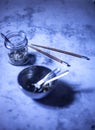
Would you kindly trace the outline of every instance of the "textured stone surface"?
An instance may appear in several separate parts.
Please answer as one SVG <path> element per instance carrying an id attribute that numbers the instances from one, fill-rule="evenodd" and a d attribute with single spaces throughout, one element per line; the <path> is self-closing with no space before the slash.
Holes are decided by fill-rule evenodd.
<path id="1" fill-rule="evenodd" d="M 26 33 L 30 45 L 31 42 L 36 44 L 50 46 L 68 51 L 77 53 L 88 56 L 91 60 L 88 61 L 84 59 L 81 59 L 66 55 L 46 50 L 45 51 L 58 57 L 72 65 L 68 68 L 65 64 L 61 64 L 29 48 L 29 51 L 35 55 L 36 59 L 34 65 L 42 65 L 48 67 L 52 69 L 59 67 L 63 70 L 69 69 L 70 73 L 65 77 L 60 79 L 57 84 L 57 88 L 49 95 L 45 98 L 38 101 L 32 100 L 32 98 L 24 94 L 21 90 L 19 85 L 17 81 L 17 77 L 20 71 L 29 66 L 14 66 L 8 63 L 8 60 L 6 54 L 6 49 L 4 46 L 4 40 L 0 37 L 0 100 L 0 130 L 63 130 L 95 130 L 95 100 L 94 102 L 95 94 L 95 6 L 91 0 L 0 0 L 0 32 L 5 33 L 15 31 L 24 30 Z"/>

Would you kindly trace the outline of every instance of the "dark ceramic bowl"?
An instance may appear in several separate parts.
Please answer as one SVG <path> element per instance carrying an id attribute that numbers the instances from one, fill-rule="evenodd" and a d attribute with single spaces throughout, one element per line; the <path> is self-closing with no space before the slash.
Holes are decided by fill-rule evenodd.
<path id="1" fill-rule="evenodd" d="M 20 85 L 24 93 L 30 96 L 34 99 L 39 99 L 44 97 L 48 94 L 53 90 L 55 86 L 55 82 L 50 82 L 52 83 L 48 84 L 52 86 L 49 86 L 47 90 L 45 92 L 43 91 L 39 92 L 39 91 L 36 92 L 34 91 L 35 87 L 33 84 L 38 82 L 40 80 L 52 70 L 48 68 L 43 66 L 39 66 L 33 65 L 35 66 L 31 66 L 27 68 L 26 68 L 19 73 L 18 78 L 18 82 Z"/>

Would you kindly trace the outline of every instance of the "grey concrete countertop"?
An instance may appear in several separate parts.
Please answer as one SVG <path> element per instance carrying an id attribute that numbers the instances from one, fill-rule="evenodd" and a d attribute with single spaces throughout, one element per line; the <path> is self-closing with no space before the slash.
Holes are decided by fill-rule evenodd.
<path id="1" fill-rule="evenodd" d="M 95 6 L 91 0 L 0 0 L 0 32 L 6 34 L 9 32 L 17 31 L 21 30 L 25 31 L 28 39 L 28 44 L 33 43 L 35 44 L 48 46 L 57 48 L 87 56 L 91 59 L 88 61 L 84 59 L 78 58 L 63 54 L 50 51 L 51 50 L 44 50 L 48 53 L 58 57 L 69 63 L 72 66 L 68 68 L 65 64 L 61 64 L 43 55 L 36 51 L 29 48 L 29 52 L 33 53 L 37 59 L 32 65 L 40 65 L 45 66 L 51 69 L 58 67 L 62 69 L 62 71 L 69 69 L 70 73 L 66 76 L 58 81 L 58 85 L 56 89 L 52 93 L 46 97 L 38 101 L 34 100 L 29 96 L 22 92 L 18 83 L 17 78 L 18 74 L 25 68 L 29 67 L 31 65 L 23 66 L 14 66 L 9 63 L 7 58 L 6 49 L 4 46 L 4 40 L 0 37 L 0 130 L 95 130 L 95 75 Z"/>

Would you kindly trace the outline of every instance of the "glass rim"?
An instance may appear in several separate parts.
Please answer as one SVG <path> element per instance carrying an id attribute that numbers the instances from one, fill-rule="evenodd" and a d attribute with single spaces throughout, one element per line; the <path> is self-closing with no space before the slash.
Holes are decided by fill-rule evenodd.
<path id="1" fill-rule="evenodd" d="M 7 41 L 5 41 L 5 46 L 9 49 L 17 49 L 22 48 L 26 46 L 28 42 L 28 40 L 24 31 L 17 31 L 19 32 L 15 31 L 13 32 L 11 32 L 6 35 L 7 39 L 8 38 L 11 43 L 10 43 Z M 21 37 L 20 41 L 18 42 L 14 45 L 14 43 L 10 41 L 12 40 L 10 40 L 12 37 L 16 37 L 17 36 Z"/>

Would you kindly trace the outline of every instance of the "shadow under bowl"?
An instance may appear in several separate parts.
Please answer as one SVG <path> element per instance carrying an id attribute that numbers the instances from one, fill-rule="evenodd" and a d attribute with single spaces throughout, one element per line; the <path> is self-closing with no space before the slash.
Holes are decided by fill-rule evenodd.
<path id="1" fill-rule="evenodd" d="M 55 87 L 55 83 L 54 81 L 52 82 L 51 83 L 49 87 L 50 88 L 46 90 L 48 91 L 42 92 L 44 91 L 40 92 L 36 92 L 34 91 L 35 87 L 33 84 L 36 83 L 48 74 L 48 73 L 52 70 L 48 68 L 43 66 L 33 65 L 31 66 L 26 68 L 19 73 L 18 78 L 18 82 L 21 87 L 23 92 L 27 95 L 33 98 L 34 99 L 40 99 L 44 97 L 50 93 Z"/>

